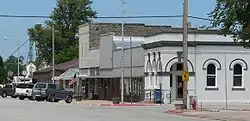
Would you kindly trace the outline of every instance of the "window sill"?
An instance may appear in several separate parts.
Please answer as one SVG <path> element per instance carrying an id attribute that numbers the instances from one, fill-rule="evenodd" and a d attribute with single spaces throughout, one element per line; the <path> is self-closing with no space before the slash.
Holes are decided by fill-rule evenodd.
<path id="1" fill-rule="evenodd" d="M 247 90 L 243 87 L 234 87 L 233 86 L 232 91 L 244 91 Z"/>
<path id="2" fill-rule="evenodd" d="M 217 87 L 205 87 L 205 90 L 209 91 L 213 91 L 218 90 L 220 89 Z"/>

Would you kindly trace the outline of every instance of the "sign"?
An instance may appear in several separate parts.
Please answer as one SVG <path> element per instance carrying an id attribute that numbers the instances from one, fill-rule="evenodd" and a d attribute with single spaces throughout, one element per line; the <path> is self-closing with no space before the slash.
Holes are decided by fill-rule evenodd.
<path id="1" fill-rule="evenodd" d="M 182 81 L 189 81 L 189 72 L 182 72 Z"/>

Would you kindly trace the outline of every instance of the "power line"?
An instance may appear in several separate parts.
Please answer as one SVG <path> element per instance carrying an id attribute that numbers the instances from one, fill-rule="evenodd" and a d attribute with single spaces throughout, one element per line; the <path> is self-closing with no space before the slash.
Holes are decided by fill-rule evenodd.
<path id="1" fill-rule="evenodd" d="M 119 16 L 103 16 L 91 17 L 86 17 L 91 19 L 92 18 L 108 19 L 112 19 L 127 18 L 180 18 L 184 16 L 182 15 L 157 15 L 153 16 L 155 15 L 148 15 L 144 16 L 127 16 L 123 17 Z M 0 14 L 0 18 L 41 18 L 45 19 L 46 18 L 50 18 L 50 16 L 36 15 L 14 15 Z M 206 18 L 194 16 L 187 16 L 190 18 L 198 19 L 208 21 L 214 21 L 214 20 Z"/>
<path id="2" fill-rule="evenodd" d="M 194 16 L 187 16 L 190 18 L 202 20 L 209 21 L 214 21 L 216 20 L 205 18 Z"/>
<path id="3" fill-rule="evenodd" d="M 29 39 L 27 40 L 20 46 L 9 56 L 12 56 L 21 48 L 29 41 Z"/>

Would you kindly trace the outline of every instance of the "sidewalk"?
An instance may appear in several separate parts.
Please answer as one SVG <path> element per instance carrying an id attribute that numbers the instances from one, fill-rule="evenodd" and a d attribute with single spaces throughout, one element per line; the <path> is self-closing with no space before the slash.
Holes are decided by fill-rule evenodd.
<path id="1" fill-rule="evenodd" d="M 241 106 L 237 105 L 239 106 L 230 106 L 230 109 L 226 109 L 228 110 L 221 108 L 221 109 L 218 107 L 210 107 L 210 109 L 205 109 L 204 107 L 201 111 L 201 109 L 197 109 L 196 111 L 192 110 L 169 110 L 164 113 L 175 115 L 191 117 L 207 119 L 212 120 L 230 121 L 250 121 L 250 110 L 248 110 L 250 106 L 247 106 L 246 104 L 245 108 L 242 104 Z"/>
<path id="2" fill-rule="evenodd" d="M 237 111 L 222 111 L 220 112 L 185 112 L 178 115 L 190 117 L 194 117 L 201 118 L 212 120 L 216 120 L 231 121 L 250 121 L 250 111 L 243 111 L 245 112 Z"/>
<path id="3" fill-rule="evenodd" d="M 113 104 L 113 102 L 112 101 L 102 100 L 83 100 L 81 101 L 75 101 L 76 103 L 85 105 L 94 106 L 101 106 L 103 104 Z"/>
<path id="4" fill-rule="evenodd" d="M 216 111 L 226 110 L 235 111 L 250 111 L 250 104 L 237 104 L 239 105 L 233 104 L 235 105 L 228 105 L 227 109 L 225 105 L 210 105 L 202 106 L 202 109 Z M 201 108 L 200 106 L 199 108 Z"/>
<path id="5" fill-rule="evenodd" d="M 132 103 L 132 104 L 129 102 L 125 102 L 122 104 L 113 104 L 113 103 L 112 101 L 102 100 L 84 100 L 80 101 L 73 101 L 76 103 L 85 105 L 94 106 L 132 106 L 130 107 L 135 106 L 163 106 L 167 104 L 161 104 L 163 105 L 157 104 L 151 104 L 139 102 L 137 103 Z"/>

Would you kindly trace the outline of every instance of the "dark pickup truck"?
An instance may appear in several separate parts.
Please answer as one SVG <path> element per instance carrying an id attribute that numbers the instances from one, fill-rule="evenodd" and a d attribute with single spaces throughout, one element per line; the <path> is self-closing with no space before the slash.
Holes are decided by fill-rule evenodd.
<path id="1" fill-rule="evenodd" d="M 8 97 L 6 96 L 11 96 L 12 98 L 16 98 L 15 93 L 15 89 L 16 85 L 14 84 L 8 84 L 6 85 L 2 88 L 0 88 L 0 95 L 4 98 Z"/>
<path id="2" fill-rule="evenodd" d="M 66 103 L 71 103 L 73 99 L 73 93 L 72 91 L 68 91 L 64 89 L 65 88 L 58 84 L 44 83 L 38 83 L 34 85 L 32 95 L 34 100 L 35 98 L 38 101 L 42 101 L 46 100 L 50 102 L 57 102 L 61 100 L 65 100 Z"/>

